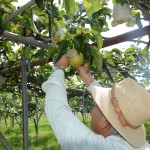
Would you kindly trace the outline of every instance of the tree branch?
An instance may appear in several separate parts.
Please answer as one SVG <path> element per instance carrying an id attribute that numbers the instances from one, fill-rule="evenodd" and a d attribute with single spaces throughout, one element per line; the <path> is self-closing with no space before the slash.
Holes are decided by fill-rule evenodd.
<path id="1" fill-rule="evenodd" d="M 133 40 L 133 39 L 147 35 L 150 35 L 150 25 L 148 26 L 147 26 L 141 29 L 137 29 L 117 36 L 109 38 L 104 40 L 103 47 L 103 48 L 113 45 L 123 42 Z M 35 40 L 34 38 L 30 38 L 22 36 L 12 33 L 6 31 L 5 30 L 1 36 L 5 38 L 9 38 L 8 39 L 20 42 L 24 44 L 30 45 L 46 49 L 51 45 L 49 44 L 47 44 L 41 41 Z M 98 45 L 95 43 L 93 44 L 91 45 Z"/>
<path id="2" fill-rule="evenodd" d="M 141 28 L 143 29 L 138 29 L 125 33 L 108 39 L 105 39 L 103 44 L 103 48 L 106 47 L 114 45 L 122 42 L 129 41 L 133 39 L 147 35 L 150 35 L 150 25 L 148 26 Z"/>
<path id="3" fill-rule="evenodd" d="M 140 43 L 147 44 L 149 43 L 141 40 L 130 40 L 131 42 L 135 42 Z"/>
<path id="4" fill-rule="evenodd" d="M 9 16 L 4 19 L 2 23 L 2 26 L 4 26 L 14 18 L 19 14 L 21 13 L 30 7 L 35 3 L 35 0 L 32 0 L 30 1 L 26 4 L 17 10 Z"/>
<path id="5" fill-rule="evenodd" d="M 21 42 L 21 43 L 34 46 L 46 49 L 48 49 L 49 46 L 51 46 L 45 43 L 37 40 L 36 40 L 33 38 L 31 38 L 19 35 L 6 31 L 5 30 L 1 36 L 7 39 L 9 39 L 17 42 Z"/>
<path id="6" fill-rule="evenodd" d="M 52 58 L 44 58 L 36 61 L 34 61 L 27 63 L 27 66 L 30 68 L 34 68 L 32 67 L 36 66 L 48 63 L 48 62 L 52 62 Z M 21 65 L 18 66 L 9 68 L 1 70 L 0 73 L 1 74 L 6 74 L 11 72 L 11 73 L 16 71 L 20 71 L 21 69 Z"/>

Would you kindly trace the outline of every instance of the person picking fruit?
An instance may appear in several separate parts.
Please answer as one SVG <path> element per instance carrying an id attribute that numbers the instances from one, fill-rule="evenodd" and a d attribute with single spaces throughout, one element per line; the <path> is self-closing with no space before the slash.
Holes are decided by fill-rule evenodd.
<path id="1" fill-rule="evenodd" d="M 150 96 L 146 89 L 142 87 L 139 83 L 130 78 L 126 78 L 110 88 L 104 88 L 94 79 L 92 75 L 89 71 L 87 63 L 81 65 L 77 67 L 78 72 L 83 82 L 87 84 L 87 88 L 91 93 L 95 102 L 95 106 L 92 108 L 91 115 L 91 129 L 86 126 L 73 114 L 69 105 L 66 92 L 65 80 L 65 70 L 69 65 L 69 58 L 65 53 L 61 58 L 54 66 L 54 70 L 48 80 L 42 84 L 42 90 L 46 93 L 45 110 L 47 117 L 52 128 L 61 146 L 61 150 L 150 150 L 150 146 L 148 142 L 146 142 L 146 136 L 144 127 L 144 123 L 150 119 Z"/>

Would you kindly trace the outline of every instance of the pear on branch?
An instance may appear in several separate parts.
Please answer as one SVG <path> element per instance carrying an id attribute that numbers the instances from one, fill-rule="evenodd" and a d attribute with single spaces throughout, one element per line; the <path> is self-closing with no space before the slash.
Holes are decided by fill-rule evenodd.
<path id="1" fill-rule="evenodd" d="M 79 54 L 74 48 L 69 50 L 68 49 L 67 55 L 69 58 L 69 62 L 70 66 L 75 67 L 77 67 L 81 65 L 82 63 L 83 65 L 84 59 L 83 54 L 80 52 Z"/>

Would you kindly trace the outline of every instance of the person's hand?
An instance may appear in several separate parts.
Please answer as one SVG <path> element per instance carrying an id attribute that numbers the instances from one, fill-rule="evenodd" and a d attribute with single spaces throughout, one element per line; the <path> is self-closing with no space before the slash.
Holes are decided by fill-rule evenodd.
<path id="1" fill-rule="evenodd" d="M 69 56 L 68 58 L 66 54 L 65 54 L 60 58 L 61 59 L 54 64 L 56 66 L 60 66 L 64 68 L 65 70 L 69 65 Z"/>
<path id="2" fill-rule="evenodd" d="M 77 70 L 83 82 L 87 84 L 88 85 L 90 85 L 92 83 L 93 79 L 92 75 L 89 71 L 89 67 L 87 63 L 86 63 L 82 65 L 77 68 Z"/>

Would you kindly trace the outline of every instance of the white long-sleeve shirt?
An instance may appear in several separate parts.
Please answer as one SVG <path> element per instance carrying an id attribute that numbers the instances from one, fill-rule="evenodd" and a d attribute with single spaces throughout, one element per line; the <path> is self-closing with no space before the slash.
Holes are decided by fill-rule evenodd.
<path id="1" fill-rule="evenodd" d="M 69 106 L 67 98 L 66 91 L 64 76 L 64 72 L 60 69 L 55 71 L 54 71 L 47 81 L 42 84 L 42 88 L 45 93 L 46 93 L 45 110 L 47 117 L 52 128 L 61 146 L 61 150 L 150 150 L 150 146 L 147 142 L 140 148 L 135 148 L 128 144 L 123 138 L 111 135 L 106 138 L 100 135 L 96 134 L 90 129 L 83 124 L 72 112 Z M 95 81 L 88 87 L 89 91 L 90 91 L 93 85 L 95 85 L 99 86 L 97 82 Z"/>

